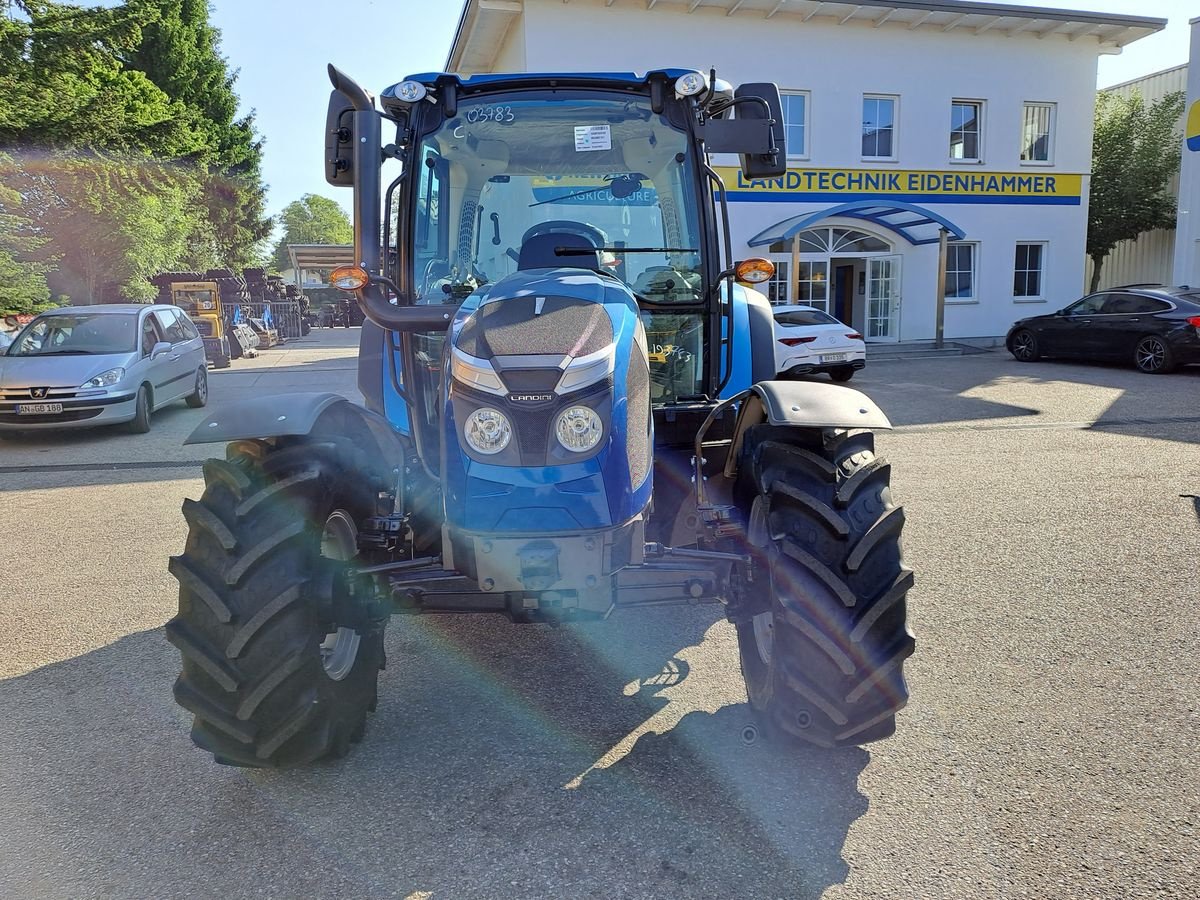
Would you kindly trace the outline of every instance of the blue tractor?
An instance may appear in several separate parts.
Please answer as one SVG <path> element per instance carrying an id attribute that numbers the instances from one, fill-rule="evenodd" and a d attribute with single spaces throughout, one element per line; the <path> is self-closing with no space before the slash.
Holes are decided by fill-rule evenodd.
<path id="1" fill-rule="evenodd" d="M 737 633 L 748 700 L 770 735 L 827 747 L 855 745 L 890 736 L 908 694 L 901 667 L 915 646 L 906 624 L 906 595 L 913 578 L 901 555 L 902 510 L 890 498 L 888 464 L 874 455 L 873 430 L 891 427 L 884 414 L 860 392 L 827 383 L 774 380 L 773 321 L 767 299 L 747 286 L 772 277 L 767 260 L 733 260 L 723 187 L 709 154 L 734 154 L 747 178 L 778 177 L 786 158 L 778 88 L 761 82 L 733 88 L 710 73 L 669 69 L 640 74 L 415 75 L 373 97 L 332 66 L 325 176 L 354 190 L 355 264 L 333 272 L 333 286 L 354 293 L 365 315 L 358 363 L 363 406 L 328 392 L 252 398 L 213 412 L 188 441 L 227 443 L 226 457 L 204 463 L 204 496 L 183 506 L 189 530 L 184 552 L 169 564 L 180 585 L 179 612 L 165 630 L 183 658 L 174 696 L 194 717 L 193 740 L 223 764 L 285 768 L 344 753 L 362 737 L 385 661 L 383 631 L 391 615 L 480 611 L 531 623 L 594 619 L 648 605 L 720 603 Z"/>

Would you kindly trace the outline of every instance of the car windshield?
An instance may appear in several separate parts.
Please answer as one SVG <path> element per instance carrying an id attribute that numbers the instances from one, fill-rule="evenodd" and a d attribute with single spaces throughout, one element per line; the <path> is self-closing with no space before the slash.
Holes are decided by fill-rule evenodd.
<path id="1" fill-rule="evenodd" d="M 137 329 L 137 314 L 82 313 L 45 315 L 35 320 L 22 332 L 8 350 L 8 356 L 94 355 L 130 352 L 136 349 Z"/>
<path id="2" fill-rule="evenodd" d="M 803 326 L 814 325 L 837 324 L 838 320 L 828 314 L 815 310 L 798 310 L 776 313 L 774 318 L 777 323 L 788 326 Z"/>
<path id="3" fill-rule="evenodd" d="M 702 297 L 701 244 L 695 181 L 686 136 L 641 98 L 597 96 L 573 92 L 502 101 L 495 97 L 461 101 L 456 115 L 424 138 L 419 151 L 420 168 L 415 180 L 413 282 L 418 302 L 440 303 L 454 300 L 517 270 L 523 245 L 541 231 L 575 237 L 561 242 L 579 256 L 588 252 L 578 238 L 600 247 L 600 265 L 645 299 L 660 303 L 695 303 Z M 549 251 L 570 267 L 572 255 Z"/>

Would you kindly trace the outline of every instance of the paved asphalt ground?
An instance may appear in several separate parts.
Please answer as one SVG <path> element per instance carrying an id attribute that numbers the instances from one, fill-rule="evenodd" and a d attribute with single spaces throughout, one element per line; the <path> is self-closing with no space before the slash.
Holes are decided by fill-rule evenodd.
<path id="1" fill-rule="evenodd" d="M 219 768 L 188 742 L 188 718 L 170 699 L 179 658 L 161 631 L 177 601 L 165 560 L 183 546 L 182 498 L 199 496 L 198 448 L 179 444 L 202 413 L 180 406 L 157 416 L 152 434 L 86 433 L 0 443 L 0 897 L 701 897 L 706 898 L 1195 897 L 1200 879 L 1200 769 L 1198 755 L 1200 499 L 1200 457 L 1200 369 L 1164 377 L 1064 364 L 1019 365 L 1000 352 L 959 358 L 872 364 L 852 382 L 881 402 L 900 428 L 878 439 L 907 512 L 906 553 L 919 578 L 909 604 L 919 649 L 907 668 L 913 697 L 892 740 L 841 753 L 785 752 L 740 739 L 747 716 L 732 630 L 713 609 L 645 611 L 586 628 L 517 627 L 498 617 L 392 619 L 380 704 L 364 742 L 344 761 L 286 773 Z M 213 405 L 252 393 L 327 388 L 354 394 L 354 331 L 325 332 L 212 376 Z"/>

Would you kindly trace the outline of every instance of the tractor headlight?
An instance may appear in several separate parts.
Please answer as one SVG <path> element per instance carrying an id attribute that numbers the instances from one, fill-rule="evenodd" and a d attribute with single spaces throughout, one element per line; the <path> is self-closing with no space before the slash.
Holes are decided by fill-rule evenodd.
<path id="1" fill-rule="evenodd" d="M 109 387 L 116 384 L 124 377 L 125 371 L 123 368 L 117 367 L 104 372 L 96 376 L 81 386 L 83 388 L 100 388 Z"/>
<path id="2" fill-rule="evenodd" d="M 555 432 L 559 442 L 566 450 L 582 453 L 593 449 L 600 441 L 603 435 L 603 424 L 598 414 L 588 406 L 573 406 L 561 413 L 556 421 Z"/>
<path id="3" fill-rule="evenodd" d="M 464 436 L 469 446 L 478 453 L 488 455 L 499 453 L 507 447 L 511 439 L 512 433 L 511 423 L 503 413 L 493 408 L 484 407 L 474 411 L 468 416 L 464 425 Z"/>

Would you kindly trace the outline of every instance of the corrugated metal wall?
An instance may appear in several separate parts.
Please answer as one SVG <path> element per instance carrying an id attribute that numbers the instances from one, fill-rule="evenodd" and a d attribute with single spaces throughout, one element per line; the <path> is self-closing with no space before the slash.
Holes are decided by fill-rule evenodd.
<path id="1" fill-rule="evenodd" d="M 1173 229 L 1149 232 L 1134 240 L 1119 243 L 1105 261 L 1101 271 L 1100 288 L 1137 283 L 1164 283 L 1170 280 L 1173 264 L 1175 233 Z M 1175 91 L 1186 91 L 1188 65 L 1179 66 L 1103 89 L 1125 97 L 1139 91 L 1148 105 Z M 1086 262 L 1084 290 L 1090 286 L 1093 267 L 1090 259 Z M 1178 174 L 1171 179 L 1170 190 L 1178 195 Z M 1182 133 L 1184 121 L 1182 114 L 1178 125 Z"/>

